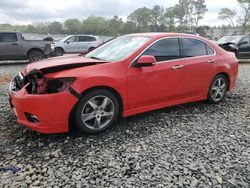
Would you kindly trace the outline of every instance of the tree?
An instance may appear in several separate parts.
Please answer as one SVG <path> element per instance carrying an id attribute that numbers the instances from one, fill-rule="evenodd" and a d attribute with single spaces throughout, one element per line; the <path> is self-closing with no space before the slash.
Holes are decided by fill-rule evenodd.
<path id="1" fill-rule="evenodd" d="M 117 16 L 114 16 L 113 19 L 112 19 L 108 21 L 109 23 L 109 29 L 108 29 L 110 34 L 113 36 L 117 36 L 121 34 L 120 33 L 122 28 L 123 23 L 122 19 Z"/>
<path id="2" fill-rule="evenodd" d="M 185 6 L 184 8 L 183 4 L 176 4 L 173 9 L 173 12 L 178 23 L 179 23 L 180 29 L 182 32 L 183 30 L 184 21 L 185 13 Z"/>
<path id="3" fill-rule="evenodd" d="M 179 0 L 179 4 L 182 8 L 184 12 L 183 11 L 184 15 L 184 19 L 185 29 L 188 30 L 189 28 L 192 29 L 193 21 L 194 21 L 193 18 L 193 10 L 194 12 L 193 0 Z"/>
<path id="4" fill-rule="evenodd" d="M 61 23 L 57 22 L 53 22 L 49 24 L 48 27 L 48 32 L 52 34 L 63 34 L 63 25 Z"/>
<path id="5" fill-rule="evenodd" d="M 175 24 L 175 20 L 176 16 L 174 10 L 175 12 L 175 7 L 170 7 L 166 9 L 164 15 L 164 22 L 168 29 L 168 31 L 174 31 Z"/>
<path id="6" fill-rule="evenodd" d="M 234 32 L 234 34 L 236 34 L 236 30 L 234 21 L 236 14 L 236 12 L 235 11 L 228 8 L 222 8 L 219 13 L 218 18 L 221 20 L 227 21 L 233 28 Z"/>
<path id="7" fill-rule="evenodd" d="M 195 24 L 195 28 L 197 31 L 199 20 L 203 19 L 203 18 L 205 14 L 208 10 L 206 5 L 205 0 L 194 0 L 192 3 L 194 7 Z"/>
<path id="8" fill-rule="evenodd" d="M 67 19 L 64 23 L 64 25 L 66 29 L 66 33 L 69 34 L 76 34 L 80 33 L 81 23 L 78 19 Z"/>
<path id="9" fill-rule="evenodd" d="M 151 9 L 144 7 L 140 8 L 139 8 L 134 11 L 128 16 L 128 20 L 135 23 L 136 25 L 139 29 L 139 31 L 144 32 L 150 31 L 150 28 L 149 23 L 152 23 L 152 14 Z"/>
<path id="10" fill-rule="evenodd" d="M 244 36 L 246 29 L 248 22 L 249 24 L 250 18 L 250 0 L 237 0 L 240 5 L 240 6 L 243 11 L 243 18 L 240 20 L 242 24 L 241 25 L 242 29 L 242 33 Z"/>
<path id="11" fill-rule="evenodd" d="M 160 26 L 163 22 L 163 20 L 164 8 L 158 5 L 155 5 L 152 9 L 151 13 L 152 19 L 152 24 L 151 22 L 152 27 L 152 31 L 159 31 L 160 27 Z"/>
<path id="12" fill-rule="evenodd" d="M 83 19 L 82 26 L 82 32 L 87 34 L 104 35 L 110 34 L 109 30 L 109 26 L 108 21 L 105 20 L 105 18 L 96 16 L 91 16 L 84 20 Z"/>
<path id="13" fill-rule="evenodd" d="M 137 26 L 134 22 L 130 21 L 126 21 L 128 22 L 123 23 L 121 30 L 121 33 L 124 34 L 134 33 L 139 32 L 139 30 Z"/>

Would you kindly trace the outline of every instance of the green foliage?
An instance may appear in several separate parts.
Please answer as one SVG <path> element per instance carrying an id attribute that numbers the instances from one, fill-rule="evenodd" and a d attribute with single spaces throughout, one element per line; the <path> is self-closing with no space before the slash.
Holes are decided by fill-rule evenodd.
<path id="1" fill-rule="evenodd" d="M 173 6 L 164 8 L 158 5 L 153 6 L 152 8 L 144 7 L 139 8 L 130 13 L 126 21 L 123 20 L 116 15 L 110 19 L 92 15 L 82 20 L 74 19 L 68 19 L 61 23 L 56 21 L 49 23 L 38 23 L 27 25 L 22 25 L 0 24 L 0 30 L 16 30 L 29 33 L 50 34 L 83 34 L 104 35 L 117 36 L 130 33 L 143 32 L 184 32 L 182 31 L 196 32 L 205 37 L 208 28 L 204 26 L 199 26 L 199 21 L 203 19 L 205 14 L 208 10 L 206 5 L 205 0 L 179 0 L 179 2 Z M 247 28 L 250 20 L 250 0 L 237 0 L 242 10 L 240 22 L 239 22 L 244 30 Z M 234 18 L 236 17 L 236 11 L 225 8 L 219 12 L 219 19 L 227 21 L 235 28 Z"/>
<path id="2" fill-rule="evenodd" d="M 140 8 L 139 8 L 134 11 L 128 16 L 128 20 L 135 23 L 138 28 L 140 32 L 146 32 L 150 31 L 149 23 L 152 23 L 152 10 L 148 8 L 144 7 Z"/>

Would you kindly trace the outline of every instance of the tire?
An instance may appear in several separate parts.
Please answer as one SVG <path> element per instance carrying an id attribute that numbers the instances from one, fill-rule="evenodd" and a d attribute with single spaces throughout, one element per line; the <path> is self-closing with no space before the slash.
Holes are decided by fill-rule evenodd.
<path id="1" fill-rule="evenodd" d="M 224 75 L 220 74 L 216 76 L 215 77 L 212 81 L 209 88 L 208 95 L 208 102 L 214 104 L 216 104 L 222 102 L 224 100 L 227 93 L 228 87 L 229 89 L 229 85 L 228 78 Z"/>
<path id="2" fill-rule="evenodd" d="M 34 62 L 39 61 L 43 59 L 44 59 L 44 54 L 40 51 L 36 50 L 32 50 L 34 51 L 31 51 L 28 55 L 29 62 Z"/>
<path id="3" fill-rule="evenodd" d="M 89 92 L 82 97 L 76 107 L 76 109 L 74 117 L 74 121 L 78 129 L 83 132 L 89 134 L 93 134 L 101 132 L 109 128 L 110 127 L 117 121 L 119 112 L 119 104 L 117 99 L 113 93 L 109 91 L 101 89 L 97 89 Z"/>
<path id="4" fill-rule="evenodd" d="M 64 54 L 64 50 L 61 48 L 57 48 L 59 47 L 55 48 L 54 53 L 55 56 L 62 56 Z"/>

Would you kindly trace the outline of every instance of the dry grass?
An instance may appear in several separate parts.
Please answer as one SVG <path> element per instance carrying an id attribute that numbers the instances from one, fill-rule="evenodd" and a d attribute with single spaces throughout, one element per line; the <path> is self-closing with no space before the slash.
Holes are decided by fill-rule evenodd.
<path id="1" fill-rule="evenodd" d="M 7 74 L 2 74 L 4 75 L 0 75 L 0 84 L 9 84 L 12 79 L 13 79 L 13 75 Z"/>

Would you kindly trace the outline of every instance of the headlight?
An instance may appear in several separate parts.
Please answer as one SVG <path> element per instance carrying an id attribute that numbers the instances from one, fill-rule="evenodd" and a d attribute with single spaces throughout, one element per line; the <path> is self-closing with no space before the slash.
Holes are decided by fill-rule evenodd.
<path id="1" fill-rule="evenodd" d="M 57 93 L 65 91 L 67 91 L 75 80 L 76 80 L 76 78 L 68 77 L 66 78 L 59 78 L 51 80 L 50 79 L 47 83 L 46 93 Z"/>

